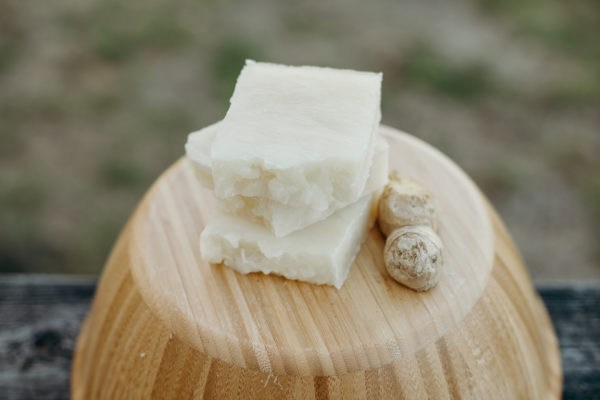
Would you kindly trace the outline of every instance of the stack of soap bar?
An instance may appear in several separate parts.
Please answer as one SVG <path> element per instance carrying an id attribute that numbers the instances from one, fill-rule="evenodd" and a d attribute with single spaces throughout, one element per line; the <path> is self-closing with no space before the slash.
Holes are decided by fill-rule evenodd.
<path id="1" fill-rule="evenodd" d="M 382 137 L 377 137 L 373 161 L 363 195 L 358 201 L 307 227 L 296 231 L 284 237 L 277 237 L 268 227 L 242 214 L 231 213 L 225 206 L 221 208 L 202 234 L 201 241 L 203 256 L 207 261 L 216 263 L 222 262 L 243 273 L 255 272 L 274 273 L 293 279 L 308 281 L 319 284 L 331 284 L 339 288 L 347 276 L 350 266 L 375 218 L 377 198 L 381 188 L 386 182 L 388 171 L 388 144 Z M 191 159 L 198 179 L 206 187 L 212 188 L 212 167 L 209 154 L 211 144 L 218 130 L 219 122 L 191 134 L 186 145 L 187 152 Z M 292 216 L 307 210 L 287 207 Z"/>
<path id="2" fill-rule="evenodd" d="M 378 135 L 381 74 L 312 67 L 292 67 L 249 61 L 243 69 L 238 79 L 229 109 L 223 121 L 189 135 L 186 150 L 196 169 L 197 176 L 202 184 L 213 189 L 219 209 L 201 235 L 201 254 L 209 262 L 221 262 L 243 273 L 259 271 L 320 284 L 342 285 L 350 266 L 374 220 L 374 205 L 387 177 L 387 144 Z"/>
<path id="3" fill-rule="evenodd" d="M 336 211 L 353 203 L 351 202 L 332 202 L 329 207 L 323 210 L 316 209 L 309 206 L 294 206 L 281 203 L 273 200 L 254 197 L 238 196 L 232 198 L 220 199 L 218 204 L 223 211 L 231 214 L 262 223 L 270 229 L 276 237 L 282 237 L 325 219 Z M 210 149 L 221 123 L 217 123 L 190 134 L 186 146 L 186 151 L 193 164 L 196 174 L 202 185 L 208 188 L 213 188 L 212 165 L 210 154 Z M 369 168 L 369 174 L 360 198 L 379 190 L 387 181 L 388 145 L 384 138 L 378 135 L 376 140 L 372 163 Z"/>

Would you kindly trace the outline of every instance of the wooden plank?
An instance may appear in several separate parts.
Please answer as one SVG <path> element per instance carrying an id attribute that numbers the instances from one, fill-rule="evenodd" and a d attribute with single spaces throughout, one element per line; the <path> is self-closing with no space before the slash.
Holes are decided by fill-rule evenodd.
<path id="1" fill-rule="evenodd" d="M 65 399 L 69 397 L 70 364 L 76 337 L 81 323 L 88 309 L 95 287 L 95 281 L 90 278 L 78 278 L 59 276 L 19 275 L 0 275 L 0 399 Z M 537 287 L 548 308 L 560 341 L 564 373 L 564 399 L 597 399 L 600 395 L 600 285 L 572 285 L 568 286 L 542 285 Z"/>
<path id="2" fill-rule="evenodd" d="M 71 361 L 76 337 L 82 321 L 88 309 L 95 287 L 95 280 L 64 277 L 38 276 L 0 275 L 0 399 L 69 399 L 69 381 Z"/>
<path id="3" fill-rule="evenodd" d="M 541 285 L 537 288 L 543 298 L 552 320 L 559 339 L 564 375 L 564 399 L 600 399 L 600 285 L 580 285 L 560 286 Z"/>

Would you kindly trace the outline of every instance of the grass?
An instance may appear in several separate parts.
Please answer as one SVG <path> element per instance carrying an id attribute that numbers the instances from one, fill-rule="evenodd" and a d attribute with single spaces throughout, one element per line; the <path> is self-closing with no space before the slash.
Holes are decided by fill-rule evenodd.
<path id="1" fill-rule="evenodd" d="M 600 2 L 593 0 L 576 0 L 569 2 L 564 2 L 556 0 L 479 0 L 486 10 L 496 15 L 502 16 L 515 25 L 518 33 L 523 38 L 537 42 L 540 46 L 548 50 L 562 53 L 573 61 L 578 62 L 584 71 L 579 77 L 566 76 L 561 84 L 549 89 L 543 96 L 543 100 L 554 106 L 576 106 L 581 104 L 600 101 L 600 33 Z"/>
<path id="2" fill-rule="evenodd" d="M 592 225 L 595 231 L 596 237 L 600 237 L 600 160 L 597 159 L 595 151 L 589 152 L 585 149 L 586 144 L 578 141 L 576 142 L 569 141 L 550 145 L 547 151 L 551 164 L 563 178 L 572 185 L 583 201 L 593 221 Z M 600 247 L 594 248 L 596 259 L 600 266 Z"/>
<path id="3" fill-rule="evenodd" d="M 2 144 L 0 147 L 0 158 L 6 157 L 6 159 L 20 153 L 25 147 L 25 141 L 21 131 L 21 125 L 16 121 L 10 121 L 2 118 L 1 113 L 0 116 L 0 136 L 0 140 Z"/>
<path id="4" fill-rule="evenodd" d="M 40 178 L 21 175 L 13 182 L 3 184 L 0 193 L 0 209 L 5 210 L 11 210 L 11 213 L 22 216 L 30 215 L 40 210 L 44 202 L 47 189 Z"/>
<path id="5" fill-rule="evenodd" d="M 100 167 L 99 174 L 102 182 L 110 188 L 125 189 L 134 187 L 138 187 L 141 183 L 145 181 L 144 176 L 144 171 L 134 162 L 126 158 L 119 158 L 117 159 L 109 159 Z"/>
<path id="6" fill-rule="evenodd" d="M 124 222 L 152 178 L 183 153 L 184 134 L 222 116 L 245 58 L 279 61 L 292 58 L 310 63 L 350 67 L 347 60 L 359 60 L 373 70 L 384 69 L 383 100 L 384 119 L 418 135 L 428 133 L 432 143 L 461 162 L 462 152 L 455 148 L 462 141 L 434 130 L 447 123 L 471 134 L 483 132 L 476 140 L 486 141 L 485 123 L 499 124 L 509 132 L 527 132 L 552 122 L 568 124 L 575 120 L 584 131 L 571 149 L 567 138 L 553 154 L 546 154 L 542 136 L 507 134 L 502 140 L 523 143 L 523 152 L 539 144 L 540 152 L 509 157 L 517 161 L 529 156 L 542 163 L 554 156 L 549 166 L 566 184 L 565 189 L 580 197 L 591 224 L 600 227 L 600 188 L 598 164 L 590 150 L 598 124 L 591 111 L 600 100 L 600 14 L 597 0 L 577 0 L 565 4 L 557 0 L 480 0 L 489 13 L 467 14 L 482 24 L 499 17 L 503 21 L 488 25 L 490 33 L 521 49 L 532 49 L 532 61 L 547 57 L 548 67 L 576 64 L 573 70 L 586 72 L 557 78 L 550 70 L 548 87 L 512 91 L 511 81 L 500 81 L 480 58 L 453 61 L 423 40 L 417 41 L 423 26 L 404 26 L 405 37 L 399 38 L 393 29 L 378 27 L 373 15 L 357 6 L 340 13 L 335 4 L 324 6 L 308 3 L 289 8 L 262 5 L 269 11 L 243 14 L 234 3 L 194 2 L 96 0 L 92 2 L 58 2 L 46 7 L 41 15 L 25 1 L 0 2 L 0 157 L 3 169 L 0 178 L 21 176 L 22 180 L 0 181 L 0 271 L 98 272 Z M 526 186 L 535 177 L 518 173 L 527 163 L 498 164 L 474 153 L 469 164 L 486 191 L 501 202 L 516 189 Z M 44 170 L 27 171 L 40 163 L 38 156 L 42 142 L 50 146 L 51 158 L 63 149 L 66 156 L 88 152 L 86 161 L 76 156 L 67 179 L 63 179 L 63 163 L 48 164 Z M 358 21 L 362 32 L 372 32 L 353 45 L 330 48 L 348 27 Z M 426 109 L 413 118 L 405 114 L 420 101 Z M 441 16 L 433 12 L 422 22 L 434 25 Z M 405 110 L 402 96 L 418 96 Z M 506 57 L 522 56 L 527 63 L 527 53 L 508 51 Z M 390 10 L 401 14 L 405 6 L 389 4 Z M 41 129 L 54 140 L 40 141 Z M 178 93 L 183 82 L 195 86 Z M 472 48 L 485 58 L 487 49 Z M 81 135 L 71 142 L 74 131 Z M 410 51 L 398 53 L 396 46 Z M 567 110 L 554 104 L 572 106 Z M 36 32 L 27 29 L 33 22 Z M 468 40 L 474 45 L 484 41 Z"/>
<path id="7" fill-rule="evenodd" d="M 135 35 L 123 28 L 103 25 L 92 29 L 91 38 L 91 46 L 94 53 L 104 60 L 112 62 L 118 62 L 125 61 L 132 57 L 138 49 L 138 44 Z"/>
<path id="8" fill-rule="evenodd" d="M 508 162 L 493 164 L 480 174 L 476 180 L 481 186 L 484 192 L 494 201 L 508 196 L 516 190 L 518 189 L 521 183 L 521 176 L 518 169 Z"/>
<path id="9" fill-rule="evenodd" d="M 600 69 L 589 72 L 589 74 L 568 79 L 561 84 L 549 90 L 545 95 L 545 99 L 551 104 L 561 106 L 583 104 L 600 101 Z"/>
<path id="10" fill-rule="evenodd" d="M 18 37 L 15 35 L 5 35 L 0 32 L 0 73 L 8 71 L 15 63 L 17 59 L 18 53 Z"/>
<path id="11" fill-rule="evenodd" d="M 317 27 L 315 22 L 313 16 L 300 12 L 297 10 L 290 10 L 290 12 L 287 12 L 284 17 L 285 25 L 286 29 L 293 33 L 301 33 L 299 34 L 313 33 Z"/>
<path id="12" fill-rule="evenodd" d="M 596 237 L 600 239 L 600 166 L 595 166 L 581 179 L 576 182 L 579 191 L 589 212 L 590 216 L 593 220 L 592 226 L 594 227 Z M 597 261 L 598 265 L 600 265 L 600 246 L 595 246 L 594 250 L 594 255 Z"/>
<path id="13" fill-rule="evenodd" d="M 14 65 L 22 47 L 23 37 L 22 30 L 15 21 L 16 20 L 14 12 L 9 4 L 4 4 L 0 3 L 0 73 L 9 71 Z"/>
<path id="14" fill-rule="evenodd" d="M 0 271 L 4 272 L 23 273 L 47 273 L 56 272 L 57 266 L 64 268 L 64 254 L 57 249 L 52 247 L 35 229 L 37 227 L 35 223 L 31 222 L 26 233 L 22 227 L 23 221 L 17 224 L 7 225 L 3 224 L 0 228 Z M 17 234 L 12 228 L 21 229 Z"/>
<path id="15" fill-rule="evenodd" d="M 567 132 L 560 140 L 547 143 L 543 149 L 547 155 L 550 165 L 555 169 L 567 180 L 571 182 L 582 182 L 584 177 L 592 170 L 595 163 L 587 154 L 585 150 L 586 144 L 579 141 L 570 140 L 571 135 Z"/>
<path id="16" fill-rule="evenodd" d="M 597 67 L 600 62 L 600 48 L 598 44 L 600 37 L 600 2 L 593 0 L 577 0 L 569 2 L 564 2 L 553 0 L 480 0 L 481 4 L 490 12 L 506 16 L 515 23 L 520 33 L 525 36 L 537 41 L 544 46 L 564 52 L 569 55 L 579 58 L 581 61 L 591 63 Z"/>
<path id="17" fill-rule="evenodd" d="M 169 3 L 162 4 L 156 7 L 150 12 L 139 12 L 134 8 L 130 7 L 133 3 L 128 4 L 109 0 L 97 2 L 93 13 L 82 15 L 67 14 L 62 16 L 60 22 L 65 31 L 69 35 L 85 33 L 84 37 L 93 54 L 106 62 L 115 63 L 121 63 L 129 60 L 143 51 L 151 50 L 170 51 L 175 51 L 194 42 L 193 34 L 181 22 L 179 17 Z"/>
<path id="18" fill-rule="evenodd" d="M 43 94 L 30 95 L 10 98 L 5 101 L 0 102 L 0 117 L 4 123 L 10 122 L 17 124 L 31 118 L 41 118 L 47 121 L 54 121 L 63 120 L 73 108 L 72 97 L 65 93 L 41 93 Z"/>
<path id="19" fill-rule="evenodd" d="M 594 220 L 594 224 L 597 230 L 600 230 L 600 168 L 596 168 L 596 170 L 588 176 L 588 179 L 584 188 L 583 191 L 584 198 L 590 209 Z M 600 255 L 600 247 L 597 250 L 599 257 Z"/>
<path id="20" fill-rule="evenodd" d="M 83 233 L 77 251 L 71 255 L 70 265 L 77 265 L 78 272 L 84 272 L 93 273 L 100 271 L 112 247 L 115 242 L 127 216 L 121 212 L 99 216 L 88 222 L 82 233 Z"/>
<path id="21" fill-rule="evenodd" d="M 588 144 L 577 141 L 576 142 L 556 143 L 548 151 L 552 166 L 568 181 L 578 186 L 580 192 L 586 197 L 588 193 L 595 194 L 600 186 L 600 161 L 596 159 L 596 151 L 586 151 Z M 593 194 L 590 198 L 597 198 Z"/>
<path id="22" fill-rule="evenodd" d="M 419 45 L 414 47 L 403 56 L 401 68 L 401 79 L 408 84 L 432 90 L 440 94 L 461 100 L 468 101 L 476 100 L 494 89 L 493 79 L 485 64 L 478 62 L 472 62 L 465 65 L 453 65 L 427 46 Z"/>
<path id="23" fill-rule="evenodd" d="M 245 38 L 233 37 L 225 40 L 218 45 L 215 50 L 213 55 L 212 72 L 216 82 L 218 94 L 222 100 L 227 100 L 231 96 L 236 82 L 236 79 L 246 59 L 252 59 L 259 60 L 264 57 L 264 53 L 256 44 Z"/>
<path id="24" fill-rule="evenodd" d="M 102 23 L 92 28 L 91 45 L 94 52 L 104 60 L 112 62 L 118 62 L 125 61 L 136 55 L 141 51 L 149 49 L 174 50 L 192 42 L 192 36 L 185 28 L 181 26 L 173 16 L 162 15 L 151 18 L 140 27 L 112 25 L 108 23 Z"/>
<path id="25" fill-rule="evenodd" d="M 26 272 L 39 271 L 53 264 L 48 258 L 53 253 L 40 233 L 39 220 L 46 199 L 47 189 L 39 177 L 22 174 L 12 181 L 0 184 L 0 271 L 15 272 Z"/>
<path id="26" fill-rule="evenodd" d="M 175 15 L 163 14 L 158 14 L 147 21 L 143 26 L 137 38 L 138 43 L 144 47 L 163 49 L 176 49 L 187 45 L 193 42 L 193 36 L 186 28 L 182 26 Z"/>
<path id="27" fill-rule="evenodd" d="M 198 127 L 198 121 L 196 121 L 195 115 L 181 107 L 163 107 L 159 109 L 153 108 L 146 109 L 141 112 L 141 119 L 144 123 L 144 129 L 163 137 L 171 137 L 174 135 L 182 135 L 190 132 Z"/>
<path id="28" fill-rule="evenodd" d="M 122 94 L 118 92 L 105 92 L 101 93 L 90 94 L 85 100 L 86 102 L 85 106 L 93 116 L 102 116 L 116 110 L 122 103 Z"/>

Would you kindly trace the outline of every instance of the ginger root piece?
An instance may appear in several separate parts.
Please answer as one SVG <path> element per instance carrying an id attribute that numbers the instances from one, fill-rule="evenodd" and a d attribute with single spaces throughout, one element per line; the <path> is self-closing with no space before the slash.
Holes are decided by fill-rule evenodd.
<path id="1" fill-rule="evenodd" d="M 390 175 L 389 183 L 384 190 L 379 202 L 379 209 L 378 222 L 382 231 L 387 238 L 384 250 L 384 262 L 387 272 L 398 282 L 416 291 L 426 291 L 436 286 L 439 280 L 443 261 L 442 252 L 443 244 L 436 232 L 438 226 L 437 219 L 437 213 L 431 193 L 417 183 L 407 178 L 402 177 L 394 170 Z"/>
<path id="2" fill-rule="evenodd" d="M 381 196 L 379 204 L 379 226 L 385 236 L 389 236 L 394 229 L 409 225 L 423 225 L 431 227 L 435 231 L 437 231 L 437 211 L 434 203 L 432 194 L 426 189 L 414 181 L 408 178 L 402 177 L 394 171 L 390 175 L 389 181 Z"/>
<path id="3" fill-rule="evenodd" d="M 384 250 L 384 263 L 387 271 L 397 282 L 417 291 L 426 291 L 436 286 L 439 280 L 443 261 L 442 253 L 443 245 L 437 234 L 428 226 L 406 226 L 393 231 L 387 239 Z"/>

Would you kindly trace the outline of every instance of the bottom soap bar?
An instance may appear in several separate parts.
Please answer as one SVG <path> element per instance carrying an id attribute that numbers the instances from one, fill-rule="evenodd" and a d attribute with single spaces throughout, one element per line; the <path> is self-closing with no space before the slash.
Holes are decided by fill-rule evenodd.
<path id="1" fill-rule="evenodd" d="M 324 220 L 284 237 L 276 237 L 269 229 L 258 223 L 224 213 L 217 213 L 205 228 L 200 237 L 200 247 L 203 258 L 212 263 L 222 263 L 242 273 L 258 272 L 278 274 L 287 278 L 319 284 L 329 284 L 339 289 L 343 284 L 351 266 L 375 220 L 379 192 L 373 192 L 354 203 L 336 212 Z"/>

